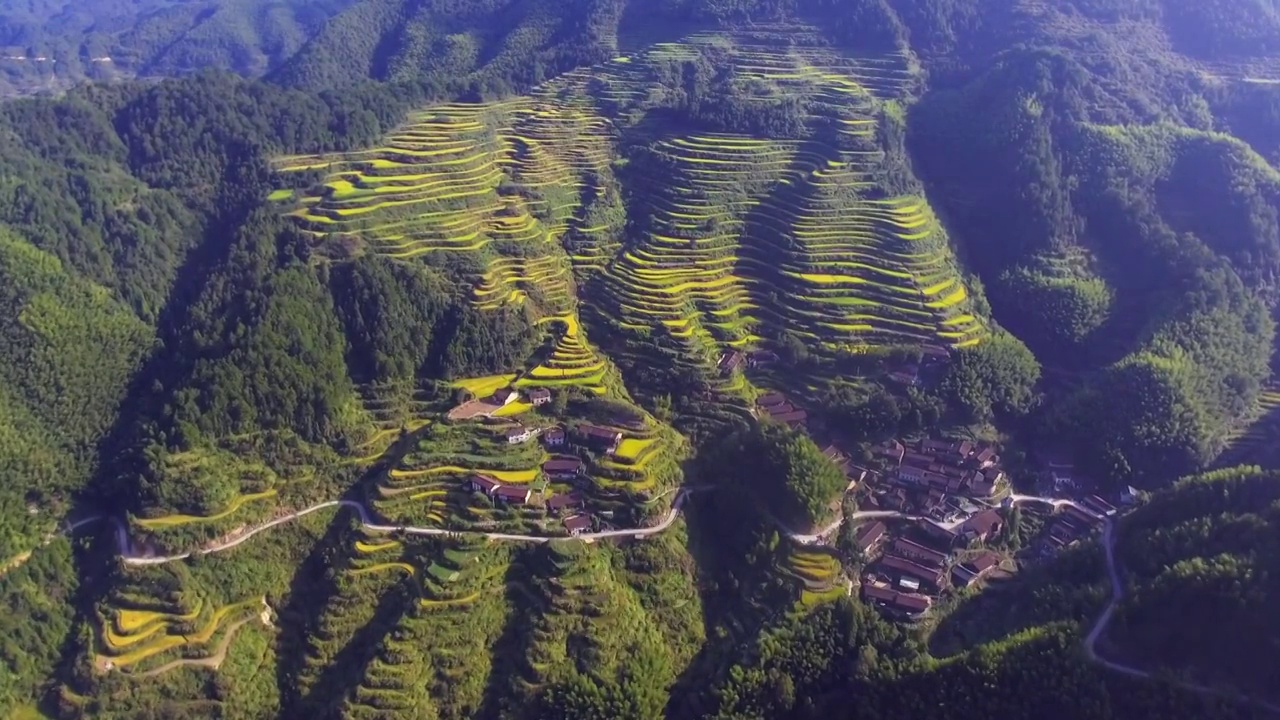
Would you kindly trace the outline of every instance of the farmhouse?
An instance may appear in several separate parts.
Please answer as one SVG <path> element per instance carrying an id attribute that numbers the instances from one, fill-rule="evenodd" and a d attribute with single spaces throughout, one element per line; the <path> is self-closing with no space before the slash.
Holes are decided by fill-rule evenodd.
<path id="1" fill-rule="evenodd" d="M 544 405 L 551 402 L 552 398 L 551 391 L 545 388 L 538 388 L 530 391 L 529 395 L 530 403 L 536 407 Z"/>
<path id="2" fill-rule="evenodd" d="M 855 543 L 860 553 L 865 557 L 870 557 L 885 540 L 887 528 L 883 522 L 876 521 L 860 528 L 855 537 Z"/>
<path id="3" fill-rule="evenodd" d="M 901 366 L 890 372 L 888 376 L 890 380 L 898 384 L 908 387 L 914 387 L 919 384 L 920 378 L 920 369 L 918 365 L 910 364 Z"/>
<path id="4" fill-rule="evenodd" d="M 937 551 L 905 538 L 898 538 L 892 546 L 891 551 L 894 555 L 916 561 L 931 567 L 940 567 L 945 564 L 948 559 L 948 555 Z"/>
<path id="5" fill-rule="evenodd" d="M 580 494 L 576 493 L 570 493 L 553 496 L 546 503 L 546 507 L 547 511 L 554 515 L 559 515 L 560 513 L 570 509 L 575 510 L 581 509 L 584 505 L 584 500 Z"/>
<path id="6" fill-rule="evenodd" d="M 491 496 L 497 488 L 501 487 L 501 483 L 496 479 L 487 475 L 477 474 L 470 477 L 467 484 L 472 491 L 484 493 Z"/>
<path id="7" fill-rule="evenodd" d="M 863 590 L 864 600 L 892 614 L 911 620 L 917 619 L 930 609 L 932 602 L 931 598 L 920 594 L 898 592 L 890 588 L 872 585 L 864 585 Z"/>
<path id="8" fill-rule="evenodd" d="M 1101 524 L 1102 520 L 1101 518 L 1082 509 L 1074 505 L 1066 505 L 1064 513 L 1066 517 L 1079 524 L 1084 527 L 1093 527 Z"/>
<path id="9" fill-rule="evenodd" d="M 551 479 L 560 480 L 571 480 L 581 475 L 585 469 L 585 465 L 581 459 L 574 457 L 558 457 L 546 461 L 542 466 L 543 474 Z"/>
<path id="10" fill-rule="evenodd" d="M 995 552 L 985 552 L 969 562 L 958 566 L 951 572 L 954 579 L 962 586 L 966 586 L 981 579 L 998 567 L 1001 557 Z"/>
<path id="11" fill-rule="evenodd" d="M 1089 509 L 1105 517 L 1109 517 L 1114 516 L 1117 512 L 1117 508 L 1113 505 L 1100 497 L 1096 495 L 1090 495 L 1083 500 L 1083 504 Z"/>
<path id="12" fill-rule="evenodd" d="M 591 517 L 587 515 L 575 515 L 564 520 L 563 524 L 565 528 L 571 536 L 576 537 L 590 530 L 592 525 Z"/>
<path id="13" fill-rule="evenodd" d="M 552 428 L 543 434 L 543 441 L 546 446 L 551 447 L 560 447 L 564 445 L 566 441 L 566 434 L 564 430 L 560 428 Z"/>
<path id="14" fill-rule="evenodd" d="M 933 588 L 941 589 L 945 583 L 945 578 L 941 568 L 930 568 L 900 557 L 888 556 L 879 564 L 883 569 L 898 577 L 908 577 L 916 579 Z"/>
<path id="15" fill-rule="evenodd" d="M 968 519 L 960 528 L 960 535 L 971 541 L 985 542 L 1001 532 L 1003 525 L 1003 520 L 996 510 L 986 510 Z"/>
<path id="16" fill-rule="evenodd" d="M 507 485 L 501 485 L 493 491 L 492 495 L 496 501 L 508 504 L 523 504 L 527 503 L 531 494 L 531 490 L 527 487 Z"/>
<path id="17" fill-rule="evenodd" d="M 723 353 L 720 358 L 718 364 L 718 368 L 721 374 L 726 376 L 730 375 L 739 368 L 746 362 L 746 357 L 742 352 L 734 350 Z"/>
<path id="18" fill-rule="evenodd" d="M 505 432 L 505 436 L 508 443 L 513 445 L 527 442 L 537 435 L 538 431 L 532 428 L 521 426 L 509 429 Z"/>
<path id="19" fill-rule="evenodd" d="M 612 429 L 586 424 L 577 426 L 577 435 L 583 444 L 593 449 L 611 454 L 616 451 L 622 439 L 622 433 Z"/>
<path id="20" fill-rule="evenodd" d="M 491 397 L 491 401 L 500 407 L 509 405 L 519 400 L 519 392 L 513 388 L 507 387 L 495 391 Z"/>
<path id="21" fill-rule="evenodd" d="M 767 412 L 771 412 L 773 408 L 779 407 L 787 403 L 786 397 L 781 393 L 775 391 L 766 393 L 757 398 L 756 403 L 758 407 Z"/>

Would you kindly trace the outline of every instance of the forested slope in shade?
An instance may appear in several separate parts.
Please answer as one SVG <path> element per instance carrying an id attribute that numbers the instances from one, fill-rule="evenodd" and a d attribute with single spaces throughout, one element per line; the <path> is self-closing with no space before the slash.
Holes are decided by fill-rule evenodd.
<path id="1" fill-rule="evenodd" d="M 1251 417 L 1269 370 L 1275 331 L 1271 318 L 1280 238 L 1277 222 L 1280 176 L 1264 159 L 1234 137 L 1172 125 L 1168 114 L 1138 126 L 1125 106 L 1111 102 L 1099 79 L 1064 53 L 1018 52 L 962 88 L 933 95 L 920 105 L 912 126 L 923 173 L 943 191 L 951 217 L 968 239 L 972 260 L 987 283 L 995 313 L 1043 359 L 1065 372 L 1097 371 L 1055 409 L 1051 434 L 1071 436 L 1084 463 L 1098 476 L 1156 484 L 1213 458 L 1221 449 L 1232 426 Z M 985 109 L 982 123 L 965 122 Z"/>
<path id="2" fill-rule="evenodd" d="M 1206 685 L 1233 688 L 1274 701 L 1277 697 L 1276 649 L 1280 634 L 1273 609 L 1280 598 L 1277 569 L 1280 564 L 1280 488 L 1276 472 L 1241 467 L 1183 480 L 1171 491 L 1159 495 L 1120 525 L 1118 555 L 1134 591 L 1119 613 L 1106 644 L 1118 657 L 1189 676 Z M 1188 617 L 1213 618 L 1211 623 L 1186 623 Z"/>

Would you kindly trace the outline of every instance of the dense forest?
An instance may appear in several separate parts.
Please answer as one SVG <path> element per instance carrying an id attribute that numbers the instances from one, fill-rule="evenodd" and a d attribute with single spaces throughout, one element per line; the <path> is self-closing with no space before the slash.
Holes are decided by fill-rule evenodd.
<path id="1" fill-rule="evenodd" d="M 1257 708 L 1236 698 L 1276 700 L 1277 476 L 1269 466 L 1203 471 L 1276 443 L 1274 365 L 1280 260 L 1280 12 L 1262 0 L 1065 0 L 427 0 L 97 2 L 83 8 L 44 0 L 0 3 L 0 95 L 0 127 L 0 545 L 0 714 L 17 717 L 858 718 L 917 717 L 1250 718 Z M 858 525 L 846 519 L 828 546 L 808 536 L 858 511 L 857 480 L 879 442 L 936 435 L 1001 440 L 1016 491 L 1030 492 L 1039 455 L 1066 454 L 1107 498 L 1133 484 L 1152 496 L 1111 523 L 1124 591 L 1105 634 L 1085 642 L 1110 596 L 1102 532 L 1023 566 L 995 591 L 960 591 L 916 623 L 898 623 L 859 597 Z M 1031 538 L 1015 508 L 1002 550 Z M 1115 673 L 1092 651 L 1152 675 Z"/>

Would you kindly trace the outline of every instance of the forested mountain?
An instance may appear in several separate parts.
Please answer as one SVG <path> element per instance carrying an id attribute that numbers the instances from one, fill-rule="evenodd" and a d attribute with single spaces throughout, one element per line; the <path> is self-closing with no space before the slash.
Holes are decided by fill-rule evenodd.
<path id="1" fill-rule="evenodd" d="M 85 5 L 0 1 L 2 92 L 33 97 L 0 104 L 0 565 L 0 713 L 17 717 L 616 718 L 924 717 L 1248 718 L 1274 696 L 1277 477 L 1269 466 L 1200 473 L 1216 463 L 1275 460 L 1280 398 L 1273 376 L 1280 261 L 1280 13 L 1269 0 L 659 0 L 425 0 L 98 2 Z M 946 545 L 936 601 L 876 578 L 872 519 L 898 539 L 930 527 L 877 491 L 896 443 L 943 435 L 991 490 L 964 512 L 989 520 L 982 532 L 935 503 Z M 1044 466 L 1066 455 L 1086 489 L 1055 505 L 1029 499 Z M 948 577 L 985 558 L 998 581 L 968 583 Z M 1059 552 L 1045 539 L 1074 513 L 1080 527 Z M 1113 517 L 1088 494 L 1120 499 L 1140 507 Z M 884 612 L 903 599 L 926 604 L 920 614 Z"/>

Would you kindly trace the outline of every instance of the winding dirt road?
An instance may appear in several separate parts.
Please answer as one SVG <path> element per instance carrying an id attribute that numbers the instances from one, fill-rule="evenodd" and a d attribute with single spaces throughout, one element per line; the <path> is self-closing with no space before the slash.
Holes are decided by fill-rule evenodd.
<path id="1" fill-rule="evenodd" d="M 320 503 L 254 527 L 232 539 L 196 550 L 172 555 L 150 556 L 137 552 L 130 540 L 125 522 L 113 517 L 117 547 L 124 563 L 131 565 L 157 565 L 186 559 L 195 554 L 210 554 L 232 549 L 261 532 L 321 510 L 340 506 L 355 509 L 364 528 L 378 532 L 400 532 L 413 535 L 482 537 L 491 540 L 507 542 L 544 543 L 558 538 L 549 536 L 449 530 L 440 528 L 380 524 L 374 521 L 370 513 L 362 503 L 346 500 L 339 500 Z M 576 538 L 586 541 L 648 537 L 669 529 L 680 514 L 682 506 L 689 495 L 706 488 L 681 488 L 670 510 L 660 523 L 648 527 L 579 534 Z M 68 527 L 71 529 L 102 518 L 88 518 Z"/>
<path id="2" fill-rule="evenodd" d="M 1106 631 L 1124 596 L 1124 587 L 1115 558 L 1114 522 L 1104 517 L 1103 546 L 1111 588 L 1111 596 L 1107 605 L 1094 623 L 1084 642 L 1084 649 L 1090 660 L 1112 671 L 1137 678 L 1154 679 L 1154 673 L 1106 659 L 1098 654 L 1096 646 L 1100 638 Z M 1166 678 L 1161 678 L 1180 688 L 1204 695 L 1250 704 L 1276 714 L 1280 714 L 1280 705 L 1236 693 L 1191 682 Z"/>
<path id="3" fill-rule="evenodd" d="M 128 565 L 155 565 L 184 560 L 196 553 L 205 554 L 221 552 L 238 546 L 263 531 L 327 508 L 348 507 L 356 511 L 364 528 L 378 532 L 401 532 L 414 535 L 483 537 L 490 540 L 542 544 L 558 538 L 545 536 L 467 531 L 377 523 L 364 505 L 354 501 L 339 500 L 324 502 L 289 514 L 255 527 L 234 538 L 199 550 L 164 556 L 146 556 L 136 552 L 129 537 L 125 523 L 118 518 L 112 518 L 117 545 L 122 559 Z M 1012 504 L 1041 503 L 1057 508 L 1071 506 L 1103 521 L 1103 547 L 1112 594 L 1105 608 L 1094 622 L 1083 643 L 1088 659 L 1111 671 L 1137 678 L 1154 679 L 1154 673 L 1103 658 L 1097 651 L 1098 641 L 1106 631 L 1124 597 L 1124 587 L 1115 558 L 1115 525 L 1113 521 L 1070 499 L 1015 494 L 1008 496 Z M 577 538 L 588 541 L 653 536 L 670 528 L 679 516 L 684 503 L 693 492 L 709 489 L 705 487 L 681 487 L 671 509 L 660 523 L 648 527 L 580 534 Z M 824 541 L 846 521 L 887 518 L 921 520 L 920 516 L 893 511 L 859 511 L 837 520 L 813 533 L 799 533 L 787 527 L 770 514 L 770 519 L 794 542 L 810 545 Z M 1244 702 L 1280 715 L 1279 705 L 1190 682 L 1163 679 L 1183 689 L 1205 695 Z M 84 526 L 107 518 L 102 516 L 93 516 L 65 525 L 62 531 L 67 535 Z M 211 658 L 177 663 L 218 665 L 222 652 Z"/>

